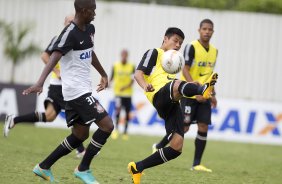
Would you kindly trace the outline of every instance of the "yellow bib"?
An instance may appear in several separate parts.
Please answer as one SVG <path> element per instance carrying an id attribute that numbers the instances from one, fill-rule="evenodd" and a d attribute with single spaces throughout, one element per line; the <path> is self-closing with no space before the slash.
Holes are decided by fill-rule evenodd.
<path id="1" fill-rule="evenodd" d="M 51 74 L 51 78 L 54 79 L 59 79 L 57 75 L 56 76 L 55 72 L 52 72 Z M 55 66 L 54 68 L 60 70 L 60 66 L 59 61 Z"/>
<path id="2" fill-rule="evenodd" d="M 201 84 L 204 84 L 211 75 L 213 72 L 216 62 L 217 54 L 217 50 L 214 46 L 210 44 L 209 47 L 209 51 L 207 52 L 205 48 L 202 46 L 198 40 L 196 40 L 191 43 L 194 46 L 195 52 L 194 60 L 191 67 L 189 72 L 193 80 L 193 81 L 197 81 Z M 182 72 L 181 79 L 182 80 L 186 81 L 185 80 L 185 79 Z M 196 97 L 191 97 L 194 98 Z"/>
<path id="3" fill-rule="evenodd" d="M 113 78 L 114 86 L 114 92 L 116 96 L 127 97 L 133 96 L 132 95 L 133 91 L 132 86 L 127 88 L 126 89 L 121 91 L 121 88 L 125 87 L 123 86 L 128 86 L 132 81 L 133 80 L 132 77 L 134 70 L 134 65 L 130 63 L 123 64 L 120 62 L 116 62 L 114 65 L 114 74 Z"/>
<path id="4" fill-rule="evenodd" d="M 169 74 L 164 71 L 161 65 L 161 61 L 164 50 L 157 48 L 156 50 L 158 51 L 158 55 L 157 59 L 156 64 L 150 75 L 144 75 L 144 77 L 147 83 L 152 84 L 155 90 L 152 92 L 145 92 L 145 94 L 148 99 L 152 104 L 153 102 L 153 98 L 156 93 L 166 84 L 174 79 L 176 75 L 174 74 Z"/>

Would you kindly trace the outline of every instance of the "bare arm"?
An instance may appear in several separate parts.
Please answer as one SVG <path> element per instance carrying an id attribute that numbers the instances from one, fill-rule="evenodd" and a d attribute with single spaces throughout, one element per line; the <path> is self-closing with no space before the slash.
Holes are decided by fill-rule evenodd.
<path id="1" fill-rule="evenodd" d="M 61 59 L 62 55 L 60 52 L 56 51 L 54 51 L 50 57 L 50 58 L 49 62 L 45 65 L 43 72 L 42 72 L 40 77 L 36 83 L 34 85 L 23 91 L 23 95 L 27 95 L 31 93 L 41 93 L 42 91 L 43 85 L 47 77 L 52 70 L 58 62 Z"/>
<path id="2" fill-rule="evenodd" d="M 100 84 L 98 84 L 98 89 L 96 91 L 98 92 L 108 87 L 108 77 L 105 71 L 99 61 L 94 51 L 92 51 L 92 63 L 91 63 L 96 70 L 98 71 L 101 76 Z"/>
<path id="3" fill-rule="evenodd" d="M 188 65 L 184 65 L 183 70 L 182 68 L 183 75 L 186 81 L 189 82 L 193 82 L 193 80 L 189 72 L 190 70 L 190 66 Z"/>
<path id="4" fill-rule="evenodd" d="M 135 79 L 139 85 L 143 90 L 147 92 L 151 92 L 155 90 L 154 89 L 152 85 L 147 83 L 144 78 L 144 72 L 140 70 L 136 70 L 134 76 Z"/>
<path id="5" fill-rule="evenodd" d="M 50 58 L 50 54 L 46 52 L 43 52 L 41 55 L 42 62 L 43 61 L 46 65 L 48 63 Z M 59 79 L 60 77 L 60 70 L 54 67 L 53 69 L 53 73 L 54 71 L 55 73 Z"/>

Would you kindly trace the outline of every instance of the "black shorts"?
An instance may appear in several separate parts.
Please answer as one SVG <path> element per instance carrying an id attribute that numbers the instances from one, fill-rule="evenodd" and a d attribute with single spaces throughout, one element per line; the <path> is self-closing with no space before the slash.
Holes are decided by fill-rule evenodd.
<path id="1" fill-rule="evenodd" d="M 184 116 L 184 121 L 183 121 L 186 126 L 188 126 L 191 124 L 200 122 L 203 123 L 210 125 L 211 123 L 211 104 L 209 100 L 203 103 L 198 102 L 196 99 L 187 98 L 183 98 L 180 100 L 182 112 Z"/>
<path id="2" fill-rule="evenodd" d="M 169 136 L 169 134 L 177 133 L 183 137 L 184 137 L 183 115 L 181 111 L 180 105 L 178 101 L 173 101 L 171 97 L 172 97 L 172 89 L 173 83 L 174 81 L 168 83 L 158 91 L 155 95 L 153 99 L 153 104 L 157 111 L 160 117 L 164 119 L 166 132 Z"/>
<path id="3" fill-rule="evenodd" d="M 44 102 L 44 106 L 46 110 L 48 103 L 52 103 L 57 114 L 59 114 L 62 109 L 65 109 L 66 102 L 64 101 L 62 93 L 62 86 L 60 85 L 50 85 L 49 88 L 48 95 Z"/>
<path id="4" fill-rule="evenodd" d="M 130 110 L 132 105 L 131 101 L 131 97 L 121 97 L 117 96 L 115 99 L 115 106 L 118 108 L 124 108 L 126 112 L 130 112 Z"/>
<path id="5" fill-rule="evenodd" d="M 73 125 L 74 123 L 78 123 L 82 125 L 89 126 L 94 122 L 97 123 L 101 121 L 104 117 L 108 116 L 108 114 L 106 111 L 99 102 L 98 100 L 93 97 L 91 93 L 87 93 L 75 99 L 68 101 L 66 101 L 66 109 L 65 107 L 67 126 L 69 127 Z"/>

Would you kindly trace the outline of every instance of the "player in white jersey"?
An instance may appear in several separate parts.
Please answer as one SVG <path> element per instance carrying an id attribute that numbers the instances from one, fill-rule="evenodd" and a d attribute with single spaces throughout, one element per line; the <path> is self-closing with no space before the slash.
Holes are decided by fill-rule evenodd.
<path id="1" fill-rule="evenodd" d="M 47 97 L 44 102 L 45 112 L 40 112 L 36 111 L 27 114 L 14 117 L 14 115 L 10 115 L 6 116 L 3 133 L 6 138 L 8 135 L 10 130 L 20 123 L 27 123 L 46 122 L 50 122 L 54 121 L 57 116 L 61 111 L 65 109 L 65 102 L 63 98 L 62 91 L 62 84 L 60 74 L 60 67 L 59 62 L 54 68 L 51 75 L 50 84 Z M 41 56 L 42 61 L 46 64 L 48 63 L 51 53 L 52 55 L 52 50 L 57 37 L 54 37 L 49 44 Z M 77 148 L 76 154 L 79 159 L 84 155 L 85 151 L 83 144 Z M 70 24 L 74 17 L 73 15 L 69 15 L 65 17 L 64 26 L 66 26 Z"/>
<path id="2" fill-rule="evenodd" d="M 72 134 L 65 138 L 61 144 L 43 161 L 35 166 L 33 172 L 37 175 L 52 182 L 55 181 L 50 168 L 57 160 L 66 155 L 76 148 L 89 137 L 89 131 L 90 125 L 94 122 L 99 127 L 93 135 L 80 164 L 74 171 L 74 175 L 80 179 L 85 183 L 98 184 L 89 167 L 93 158 L 100 150 L 110 135 L 114 127 L 111 119 L 105 110 L 100 104 L 92 95 L 92 90 L 90 74 L 90 70 L 92 66 L 98 71 L 101 76 L 100 84 L 98 86 L 97 93 L 108 86 L 108 78 L 95 53 L 93 50 L 94 46 L 94 40 L 95 28 L 90 22 L 94 19 L 96 7 L 96 0 L 75 0 L 74 5 L 76 12 L 75 17 L 72 23 L 64 29 L 58 38 L 54 46 L 52 54 L 48 63 L 45 67 L 37 83 L 29 88 L 23 91 L 24 96 L 30 93 L 37 93 L 42 91 L 42 87 L 47 76 L 58 62 L 60 59 L 63 95 L 66 102 L 66 117 L 68 126 L 72 126 Z"/>

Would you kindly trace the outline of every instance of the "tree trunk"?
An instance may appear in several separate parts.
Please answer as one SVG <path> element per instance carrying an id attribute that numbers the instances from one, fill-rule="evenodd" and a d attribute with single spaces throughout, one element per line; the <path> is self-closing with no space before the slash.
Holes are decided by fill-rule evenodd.
<path id="1" fill-rule="evenodd" d="M 14 84 L 15 72 L 15 64 L 14 63 L 16 62 L 12 62 L 11 72 L 10 83 L 13 84 Z"/>

